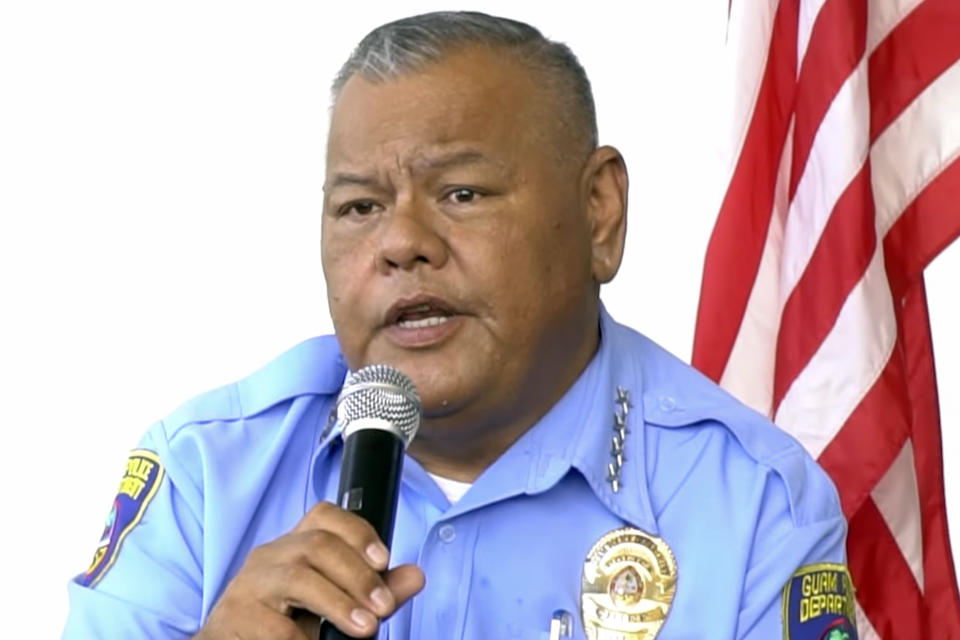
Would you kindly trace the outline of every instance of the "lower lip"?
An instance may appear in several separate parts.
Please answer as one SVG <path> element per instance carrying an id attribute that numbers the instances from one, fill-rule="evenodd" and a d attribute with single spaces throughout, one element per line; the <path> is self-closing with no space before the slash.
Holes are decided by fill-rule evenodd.
<path id="1" fill-rule="evenodd" d="M 390 340 L 400 346 L 407 348 L 420 348 L 433 346 L 443 342 L 455 333 L 463 323 L 463 316 L 449 316 L 447 321 L 438 325 L 416 328 L 409 328 L 396 324 L 389 325 L 385 331 Z"/>

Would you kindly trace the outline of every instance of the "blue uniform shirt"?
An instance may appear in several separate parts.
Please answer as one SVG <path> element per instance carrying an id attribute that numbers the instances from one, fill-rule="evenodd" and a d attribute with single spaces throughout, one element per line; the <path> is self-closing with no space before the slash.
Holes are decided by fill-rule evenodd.
<path id="1" fill-rule="evenodd" d="M 406 458 L 390 564 L 417 563 L 426 574 L 426 589 L 382 625 L 379 637 L 395 640 L 455 638 L 467 640 L 548 639 L 551 616 L 557 609 L 573 613 L 575 638 L 585 638 L 581 620 L 581 578 L 587 553 L 604 534 L 624 526 L 637 528 L 668 543 L 678 565 L 675 597 L 658 639 L 767 639 L 784 637 L 783 617 L 801 605 L 783 601 L 784 586 L 795 583 L 794 600 L 809 595 L 810 584 L 793 577 L 804 565 L 845 562 L 845 523 L 832 482 L 795 441 L 640 334 L 614 322 L 602 312 L 600 347 L 590 364 L 559 402 L 480 476 L 459 502 L 452 505 L 416 460 Z M 195 398 L 149 429 L 131 460 L 94 566 L 69 584 L 71 607 L 63 638 L 184 638 L 195 634 L 251 550 L 290 531 L 317 500 L 336 501 L 342 444 L 335 429 L 326 428 L 347 369 L 334 337 L 319 337 L 303 342 L 246 379 Z M 609 480 L 618 386 L 629 401 L 618 491 Z M 806 603 L 806 624 L 826 610 Z"/>

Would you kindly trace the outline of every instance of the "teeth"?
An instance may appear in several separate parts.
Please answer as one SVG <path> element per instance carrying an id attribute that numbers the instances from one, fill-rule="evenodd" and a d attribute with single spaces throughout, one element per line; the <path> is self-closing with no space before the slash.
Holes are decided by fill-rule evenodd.
<path id="1" fill-rule="evenodd" d="M 414 329 L 441 325 L 447 322 L 449 318 L 445 316 L 435 316 L 414 320 L 403 320 L 397 323 L 402 328 Z"/>

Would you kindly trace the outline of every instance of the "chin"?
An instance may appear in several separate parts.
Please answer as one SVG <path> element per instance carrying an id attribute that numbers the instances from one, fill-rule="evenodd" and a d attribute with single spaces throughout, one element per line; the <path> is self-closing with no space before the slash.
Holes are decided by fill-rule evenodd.
<path id="1" fill-rule="evenodd" d="M 470 392 L 471 382 L 458 367 L 449 362 L 443 362 L 433 366 L 423 361 L 398 363 L 394 366 L 411 378 L 421 399 L 425 417 L 431 418 L 444 416 L 457 411 L 467 402 Z"/>
<path id="2" fill-rule="evenodd" d="M 459 381 L 452 377 L 446 380 L 439 380 L 433 376 L 422 376 L 408 373 L 416 386 L 423 408 L 425 416 L 436 417 L 445 415 L 462 406 L 464 391 L 458 383 Z"/>
<path id="3" fill-rule="evenodd" d="M 359 360 L 365 364 L 384 364 L 394 367 L 410 378 L 420 396 L 425 417 L 441 417 L 457 411 L 482 394 L 491 383 L 489 372 L 491 364 L 483 351 L 476 349 L 462 349 L 463 345 L 445 345 L 441 348 L 418 350 L 399 349 L 394 345 L 381 343 L 373 345 Z"/>

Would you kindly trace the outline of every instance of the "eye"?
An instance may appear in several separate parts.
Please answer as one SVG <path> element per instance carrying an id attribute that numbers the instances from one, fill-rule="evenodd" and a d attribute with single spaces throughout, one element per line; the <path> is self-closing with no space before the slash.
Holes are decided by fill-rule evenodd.
<path id="1" fill-rule="evenodd" d="M 460 187 L 450 191 L 445 195 L 445 199 L 456 204 L 467 204 L 473 202 L 478 199 L 481 195 L 480 193 L 472 189 L 464 187 Z"/>
<path id="2" fill-rule="evenodd" d="M 365 201 L 356 201 L 345 204 L 338 211 L 338 215 L 343 216 L 350 215 L 365 216 L 370 214 L 377 210 L 378 206 L 376 202 L 363 200 Z"/>

